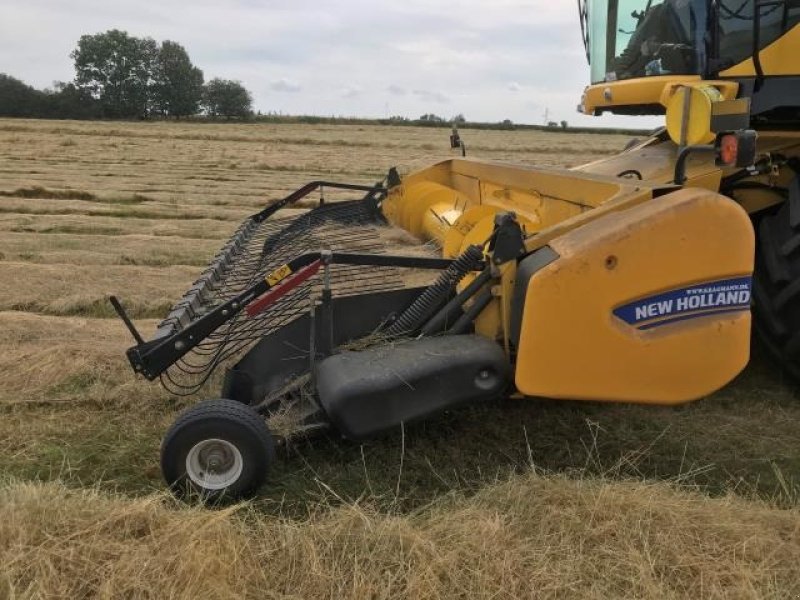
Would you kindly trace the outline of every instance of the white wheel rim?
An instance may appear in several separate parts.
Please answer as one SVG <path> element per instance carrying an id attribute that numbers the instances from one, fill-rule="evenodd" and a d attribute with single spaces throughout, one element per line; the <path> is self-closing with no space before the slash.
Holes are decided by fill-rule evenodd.
<path id="1" fill-rule="evenodd" d="M 213 438 L 199 442 L 192 447 L 186 457 L 186 473 L 192 482 L 203 489 L 212 490 L 220 490 L 228 487 L 237 481 L 243 471 L 243 460 L 239 449 L 233 444 L 225 440 Z"/>

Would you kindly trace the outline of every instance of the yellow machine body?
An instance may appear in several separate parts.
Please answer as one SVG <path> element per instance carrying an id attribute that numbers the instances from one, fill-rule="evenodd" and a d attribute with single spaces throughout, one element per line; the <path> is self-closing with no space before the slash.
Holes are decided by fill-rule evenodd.
<path id="1" fill-rule="evenodd" d="M 750 279 L 753 269 L 753 232 L 748 213 L 736 203 L 707 188 L 680 189 L 670 184 L 646 183 L 578 171 L 514 166 L 454 158 L 409 175 L 390 192 L 382 207 L 387 220 L 422 238 L 439 242 L 446 256 L 458 256 L 469 244 L 486 245 L 499 213 L 514 212 L 525 234 L 525 252 L 535 259 L 544 250 L 556 258 L 532 275 L 525 273 L 527 259 L 498 265 L 492 299 L 475 321 L 475 331 L 502 344 L 515 364 L 515 384 L 520 394 L 562 398 L 664 404 L 688 402 L 716 390 L 737 375 L 748 361 L 750 334 Z M 633 315 L 633 322 L 624 320 L 627 308 Z"/>
<path id="2" fill-rule="evenodd" d="M 517 285 L 525 285 L 516 361 L 516 386 L 525 395 L 592 400 L 675 404 L 702 397 L 730 381 L 748 363 L 750 338 L 750 278 L 753 268 L 754 236 L 748 215 L 742 208 L 717 193 L 688 188 L 614 214 L 608 214 L 552 240 L 548 246 L 556 258 Z M 539 260 L 535 253 L 529 260 Z"/>
<path id="3" fill-rule="evenodd" d="M 482 246 L 493 267 L 492 298 L 474 319 L 475 331 L 502 344 L 515 369 L 515 383 L 519 394 L 585 400 L 675 404 L 705 396 L 730 381 L 748 362 L 751 325 L 750 303 L 755 249 L 753 219 L 775 214 L 788 197 L 792 206 L 800 205 L 800 62 L 800 6 L 788 3 L 765 8 L 746 2 L 732 15 L 720 2 L 639 1 L 628 6 L 596 0 L 578 0 L 593 84 L 585 89 L 579 109 L 586 114 L 664 114 L 665 127 L 615 154 L 570 170 L 536 168 L 463 159 L 448 160 L 407 175 L 391 187 L 381 209 L 389 222 L 441 246 L 444 257 L 455 258 L 472 245 Z M 757 165 L 720 162 L 717 145 L 722 133 L 757 129 Z M 525 239 L 521 257 L 497 259 L 492 236 L 505 213 L 513 213 Z M 781 290 L 792 277 L 783 263 L 767 265 L 766 287 Z M 787 230 L 769 226 L 790 241 L 799 220 L 794 211 Z M 791 244 L 775 251 L 776 260 L 785 261 L 794 250 Z M 783 324 L 774 328 L 780 344 L 786 344 Z M 773 302 L 760 287 L 763 306 Z"/>

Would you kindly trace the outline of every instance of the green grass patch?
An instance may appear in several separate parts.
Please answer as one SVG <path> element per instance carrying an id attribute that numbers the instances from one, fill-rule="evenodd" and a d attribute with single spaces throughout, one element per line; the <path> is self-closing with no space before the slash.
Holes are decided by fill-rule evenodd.
<path id="1" fill-rule="evenodd" d="M 25 480 L 45 481 L 62 479 L 74 486 L 99 486 L 109 490 L 116 489 L 134 494 L 146 493 L 162 486 L 158 464 L 158 447 L 167 423 L 159 411 L 136 411 L 135 415 L 115 410 L 91 408 L 80 403 L 78 409 L 62 402 L 62 406 L 51 405 L 25 409 L 24 414 L 3 414 L 3 418 L 19 423 L 20 428 L 28 418 L 50 422 L 54 419 L 63 423 L 61 427 L 49 426 L 45 429 L 31 432 L 31 439 L 22 439 L 11 460 L 5 462 L 1 470 L 3 474 Z M 54 385 L 53 393 L 68 392 L 79 395 L 94 384 L 90 379 L 78 378 Z"/>
<path id="2" fill-rule="evenodd" d="M 55 384 L 48 389 L 48 395 L 59 397 L 66 395 L 79 395 L 84 393 L 101 380 L 98 374 L 88 371 L 73 374 L 61 381 Z"/>

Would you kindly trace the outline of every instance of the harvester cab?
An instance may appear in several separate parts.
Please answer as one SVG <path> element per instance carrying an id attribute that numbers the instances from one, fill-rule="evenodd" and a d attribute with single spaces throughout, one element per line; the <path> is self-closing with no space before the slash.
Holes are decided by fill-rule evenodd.
<path id="1" fill-rule="evenodd" d="M 749 361 L 752 301 L 755 296 L 757 321 L 782 361 L 792 364 L 800 320 L 794 274 L 800 275 L 797 167 L 796 97 L 778 93 L 797 84 L 769 75 L 786 67 L 786 53 L 800 40 L 794 3 L 776 2 L 783 17 L 775 30 L 775 15 L 757 3 L 755 15 L 769 31 L 750 26 L 758 51 L 750 72 L 722 69 L 718 32 L 730 26 L 721 2 L 597 0 L 579 5 L 593 82 L 584 95 L 585 112 L 665 113 L 667 127 L 611 157 L 574 169 L 547 169 L 454 158 L 402 176 L 394 168 L 376 185 L 312 182 L 246 220 L 147 341 L 142 338 L 115 299 L 114 304 L 137 340 L 127 357 L 136 372 L 178 394 L 191 394 L 222 377 L 221 399 L 201 402 L 184 412 L 165 435 L 161 459 L 165 479 L 173 489 L 212 498 L 251 495 L 265 479 L 277 440 L 329 428 L 356 441 L 458 405 L 487 401 L 502 395 L 673 405 L 701 398 L 731 381 Z M 347 190 L 358 196 L 346 201 L 324 202 L 297 217 L 283 214 L 318 188 Z M 758 261 L 754 264 L 756 240 L 752 219 L 758 222 Z M 402 245 L 409 234 L 425 244 Z"/>

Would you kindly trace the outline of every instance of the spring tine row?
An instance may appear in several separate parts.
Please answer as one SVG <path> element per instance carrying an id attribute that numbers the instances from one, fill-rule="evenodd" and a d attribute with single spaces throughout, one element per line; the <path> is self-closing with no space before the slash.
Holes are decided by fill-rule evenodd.
<path id="1" fill-rule="evenodd" d="M 356 200 L 322 205 L 298 217 L 271 219 L 260 222 L 250 218 L 242 224 L 159 326 L 158 334 L 167 335 L 186 327 L 211 309 L 247 288 L 255 281 L 299 254 L 327 249 L 361 252 L 381 252 L 383 248 L 377 228 L 382 224 L 375 215 L 374 208 L 365 201 Z M 172 393 L 185 394 L 194 392 L 204 383 L 219 364 L 239 356 L 257 340 L 307 312 L 308 294 L 318 292 L 319 283 L 313 279 L 304 283 L 254 318 L 238 315 L 213 333 L 162 376 L 162 382 Z M 341 296 L 403 288 L 398 268 L 366 268 L 349 265 L 334 265 L 331 269 L 331 284 L 335 294 Z"/>

